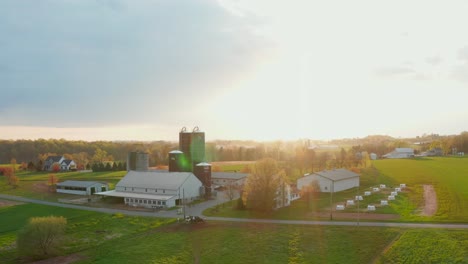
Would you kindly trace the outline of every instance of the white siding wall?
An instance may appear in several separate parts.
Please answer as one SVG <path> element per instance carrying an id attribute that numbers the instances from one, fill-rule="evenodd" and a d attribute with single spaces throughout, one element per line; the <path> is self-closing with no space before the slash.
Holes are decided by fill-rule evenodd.
<path id="1" fill-rule="evenodd" d="M 116 186 L 115 190 L 118 191 L 126 192 L 143 193 L 153 194 L 164 195 L 177 195 L 179 191 L 175 190 L 161 189 L 150 188 L 146 188 L 128 187 Z"/>
<path id="2" fill-rule="evenodd" d="M 359 177 L 354 177 L 356 178 L 352 178 L 334 182 L 334 192 L 338 192 L 360 186 L 359 185 Z"/>
<path id="3" fill-rule="evenodd" d="M 200 187 L 202 187 L 202 184 L 195 175 L 191 175 L 182 185 L 179 190 L 179 197 L 182 199 L 183 194 L 186 200 L 187 199 L 198 198 L 200 195 Z"/>
<path id="4" fill-rule="evenodd" d="M 59 193 L 75 194 L 78 195 L 87 195 L 87 192 L 86 191 L 70 190 L 60 189 L 55 190 Z"/>
<path id="5" fill-rule="evenodd" d="M 297 187 L 300 191 L 304 186 L 311 184 L 313 180 L 317 180 L 319 184 L 321 192 L 330 192 L 330 188 L 334 188 L 334 192 L 337 192 L 359 186 L 359 177 L 352 178 L 339 181 L 335 181 L 333 184 L 331 180 L 314 174 L 298 179 L 297 183 Z"/>

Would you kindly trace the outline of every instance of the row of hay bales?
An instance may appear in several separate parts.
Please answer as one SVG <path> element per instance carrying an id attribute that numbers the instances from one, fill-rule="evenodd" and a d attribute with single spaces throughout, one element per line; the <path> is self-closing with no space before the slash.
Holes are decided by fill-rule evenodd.
<path id="1" fill-rule="evenodd" d="M 389 201 L 395 200 L 398 195 L 398 193 L 404 191 L 402 190 L 406 188 L 406 184 L 402 183 L 392 191 L 392 190 L 389 191 L 390 187 L 389 189 L 385 184 L 380 184 L 379 187 L 370 187 L 371 191 L 366 191 L 365 190 L 364 195 L 359 195 L 359 194 L 354 197 L 354 199 L 350 199 L 346 200 L 344 204 L 340 204 L 336 205 L 336 210 L 338 211 L 342 211 L 349 207 L 355 206 L 356 205 L 355 201 L 363 201 L 365 196 L 370 196 L 374 193 L 376 193 L 384 191 L 388 193 L 389 192 L 387 199 L 384 199 L 380 200 L 380 204 L 377 207 L 387 206 L 389 203 Z M 368 204 L 367 207 L 367 211 L 369 212 L 376 211 L 376 206 L 377 205 L 372 204 Z"/>

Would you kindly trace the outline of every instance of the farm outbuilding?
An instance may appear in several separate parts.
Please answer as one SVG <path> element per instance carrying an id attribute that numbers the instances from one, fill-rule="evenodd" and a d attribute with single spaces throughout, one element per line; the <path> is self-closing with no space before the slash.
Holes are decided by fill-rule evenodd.
<path id="1" fill-rule="evenodd" d="M 410 158 L 414 157 L 414 150 L 411 148 L 395 148 L 395 150 L 389 153 L 382 156 L 382 157 L 391 159 Z"/>
<path id="2" fill-rule="evenodd" d="M 247 178 L 248 174 L 243 173 L 231 172 L 212 172 L 211 180 L 213 186 L 225 186 L 231 184 L 237 186 L 242 186 Z"/>
<path id="3" fill-rule="evenodd" d="M 318 172 L 311 174 L 307 174 L 303 177 L 297 180 L 297 188 L 300 190 L 305 186 L 309 185 L 316 181 L 320 187 L 320 192 L 337 192 L 353 188 L 359 186 L 360 182 L 360 175 L 351 171 L 344 169 L 335 169 L 333 170 L 326 170 Z"/>
<path id="4" fill-rule="evenodd" d="M 79 181 L 67 180 L 56 185 L 56 190 L 58 193 L 62 193 L 82 195 L 92 195 L 98 192 L 103 192 L 108 190 L 109 188 L 108 184 L 99 182 L 89 181 Z"/>
<path id="5" fill-rule="evenodd" d="M 124 178 L 117 183 L 115 190 L 105 192 L 97 193 L 98 195 L 118 197 L 123 197 L 126 205 L 138 207 L 157 208 L 172 207 L 181 203 L 183 198 L 186 201 L 192 201 L 202 196 L 203 192 L 203 186 L 201 181 L 191 172 L 172 172 L 150 171 L 129 171 Z"/>

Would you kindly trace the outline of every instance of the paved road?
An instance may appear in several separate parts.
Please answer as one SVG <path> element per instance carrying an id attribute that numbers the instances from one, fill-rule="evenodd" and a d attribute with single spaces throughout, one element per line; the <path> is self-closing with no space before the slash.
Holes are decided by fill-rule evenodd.
<path id="1" fill-rule="evenodd" d="M 379 227 L 394 227 L 417 228 L 433 228 L 456 229 L 468 229 L 468 224 L 439 224 L 417 223 L 403 223 L 371 222 L 361 222 L 358 224 L 357 222 L 341 221 L 312 221 L 290 220 L 257 219 L 232 218 L 215 217 L 206 217 L 207 220 L 236 222 L 255 223 L 281 224 L 302 225 L 315 225 L 338 226 L 356 226 Z M 25 202 L 54 206 L 84 210 L 106 213 L 112 214 L 117 213 L 122 213 L 127 215 L 138 216 L 160 217 L 165 218 L 176 218 L 181 216 L 177 214 L 176 210 L 152 212 L 133 211 L 104 208 L 96 208 L 84 206 L 45 201 L 15 196 L 0 194 L 0 199 L 4 199 Z M 201 215 L 202 211 L 226 200 L 223 196 L 217 199 L 201 203 L 191 207 L 188 207 L 186 211 L 187 215 Z"/>

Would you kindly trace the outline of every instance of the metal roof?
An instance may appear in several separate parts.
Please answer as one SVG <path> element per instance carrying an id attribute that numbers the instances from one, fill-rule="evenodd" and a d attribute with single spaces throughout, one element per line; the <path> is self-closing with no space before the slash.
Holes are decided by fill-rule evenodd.
<path id="1" fill-rule="evenodd" d="M 356 177 L 359 177 L 360 175 L 351 171 L 344 169 L 335 169 L 333 170 L 326 170 L 314 173 L 303 177 L 304 178 L 308 177 L 312 177 L 313 175 L 317 175 L 328 179 L 334 181 L 338 181 Z"/>
<path id="2" fill-rule="evenodd" d="M 238 180 L 244 178 L 245 178 L 249 175 L 244 173 L 225 172 L 212 172 L 212 179 L 223 179 Z"/>
<path id="3" fill-rule="evenodd" d="M 90 181 L 80 181 L 69 180 L 59 183 L 57 183 L 57 186 L 62 186 L 79 187 L 87 187 L 95 185 L 108 185 L 105 183 Z"/>
<path id="4" fill-rule="evenodd" d="M 414 153 L 414 150 L 411 148 L 395 148 L 395 151 L 400 153 L 405 152 Z"/>
<path id="5" fill-rule="evenodd" d="M 211 164 L 205 162 L 201 162 L 201 163 L 196 164 L 196 166 L 211 166 Z"/>
<path id="6" fill-rule="evenodd" d="M 189 172 L 171 172 L 149 171 L 130 171 L 117 183 L 116 187 L 124 187 L 147 188 L 164 189 L 171 190 L 175 190 L 179 189 L 186 180 L 190 177 L 196 177 L 193 173 Z"/>
<path id="7" fill-rule="evenodd" d="M 148 194 L 136 193 L 128 192 L 124 192 L 112 190 L 113 191 L 100 192 L 95 194 L 99 195 L 117 197 L 135 198 L 142 199 L 165 200 L 168 200 L 172 198 L 177 195 L 166 195 Z"/>

